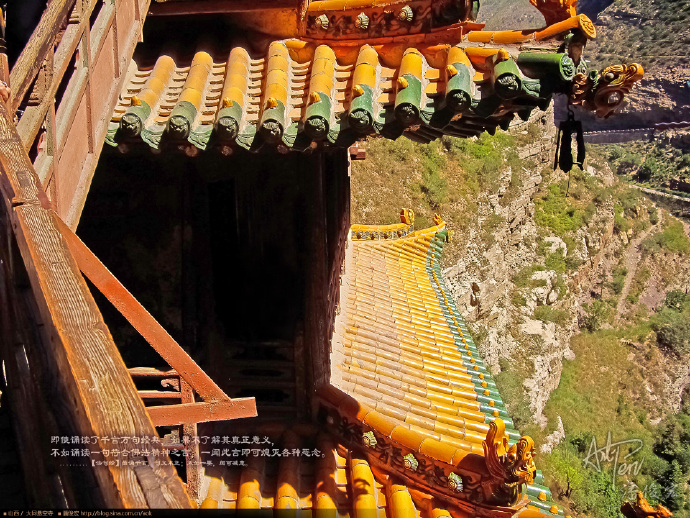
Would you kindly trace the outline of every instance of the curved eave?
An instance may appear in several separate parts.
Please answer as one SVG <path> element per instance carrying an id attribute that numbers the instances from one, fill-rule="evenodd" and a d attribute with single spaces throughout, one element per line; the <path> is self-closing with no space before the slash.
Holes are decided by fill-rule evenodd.
<path id="1" fill-rule="evenodd" d="M 192 156 L 209 147 L 227 155 L 237 147 L 253 151 L 273 149 L 302 151 L 321 146 L 347 147 L 370 134 L 393 139 L 403 135 L 424 143 L 445 135 L 469 137 L 507 127 L 516 114 L 525 119 L 534 108 L 546 109 L 554 93 L 571 93 L 573 73 L 565 74 L 558 60 L 568 60 L 566 49 L 559 48 L 565 35 L 574 31 L 589 36 L 587 19 L 580 14 L 539 31 L 480 31 L 468 23 L 421 35 L 419 42 L 409 38 L 366 44 L 341 41 L 328 43 L 293 40 L 273 41 L 261 56 L 237 46 L 226 56 L 198 51 L 190 64 L 162 55 L 155 65 L 131 65 L 128 79 L 112 117 L 106 142 L 125 150 L 143 140 L 153 149 L 183 151 Z M 139 129 L 123 128 L 122 117 L 138 120 Z"/>
<path id="2" fill-rule="evenodd" d="M 340 296 L 341 306 L 331 344 L 331 383 L 317 391 L 320 403 L 319 418 L 350 448 L 359 449 L 371 465 L 381 472 L 405 481 L 408 486 L 424 492 L 449 505 L 467 504 L 476 505 L 471 494 L 457 484 L 490 477 L 484 459 L 484 440 L 491 421 L 499 417 L 505 422 L 509 445 L 517 442 L 521 435 L 514 427 L 490 373 L 484 365 L 465 323 L 454 304 L 442 279 L 439 260 L 443 244 L 448 238 L 444 222 L 438 218 L 434 227 L 415 232 L 411 225 L 370 226 L 353 225 L 348 246 Z M 526 497 L 507 513 L 512 514 L 529 507 L 535 512 L 556 516 L 563 513 L 553 503 L 550 492 L 538 473 L 535 483 L 525 489 Z"/>

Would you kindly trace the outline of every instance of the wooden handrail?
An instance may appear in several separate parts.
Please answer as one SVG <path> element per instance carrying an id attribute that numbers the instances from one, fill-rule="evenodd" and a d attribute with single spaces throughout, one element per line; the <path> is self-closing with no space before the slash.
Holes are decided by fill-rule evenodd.
<path id="1" fill-rule="evenodd" d="M 74 435 L 97 437 L 91 445 L 92 454 L 109 448 L 109 438 L 122 436 L 137 437 L 156 437 L 157 433 L 89 289 L 69 251 L 69 247 L 59 230 L 58 217 L 51 208 L 6 107 L 0 102 L 0 209 L 6 212 L 26 269 L 46 339 L 42 344 L 42 352 L 58 372 L 68 399 L 63 408 L 62 416 Z M 142 465 L 92 465 L 93 476 L 100 499 L 109 508 L 140 508 L 147 507 L 188 508 L 192 505 L 172 465 L 151 463 L 145 458 L 138 457 Z M 156 449 L 156 459 L 168 459 L 161 447 L 152 443 L 149 449 Z"/>
<path id="2" fill-rule="evenodd" d="M 13 90 L 12 103 L 12 111 L 16 110 L 24 98 L 32 82 L 38 73 L 50 49 L 53 45 L 56 37 L 61 28 L 65 25 L 76 0 L 53 0 L 48 5 L 29 41 L 20 55 L 10 73 L 10 84 Z"/>

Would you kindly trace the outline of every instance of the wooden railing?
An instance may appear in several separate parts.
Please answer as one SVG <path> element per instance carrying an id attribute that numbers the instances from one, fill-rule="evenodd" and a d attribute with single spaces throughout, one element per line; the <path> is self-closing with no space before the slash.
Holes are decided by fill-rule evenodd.
<path id="1" fill-rule="evenodd" d="M 141 30 L 151 0 L 51 0 L 30 40 L 12 69 L 9 82 L 12 89 L 12 108 L 18 111 L 17 128 L 25 149 L 30 154 L 42 185 L 60 216 L 73 230 L 77 225 L 103 144 L 108 122 L 127 73 L 135 45 L 141 38 Z"/>
<path id="2" fill-rule="evenodd" d="M 0 323 L 0 352 L 7 380 L 9 401 L 16 422 L 29 504 L 43 508 L 190 508 L 190 500 L 163 446 L 133 382 L 64 237 L 61 216 L 77 220 L 98 155 L 110 111 L 141 30 L 142 15 L 150 0 L 52 0 L 9 77 L 14 96 L 8 106 L 0 102 Z M 124 437 L 150 442 L 135 454 L 113 456 L 113 445 Z M 35 153 L 35 162 L 42 176 L 37 174 L 28 152 Z M 25 109 L 15 116 L 15 108 Z"/>
<path id="3" fill-rule="evenodd" d="M 27 487 L 35 487 L 33 504 L 42 507 L 106 507 L 111 508 L 190 507 L 189 499 L 172 465 L 166 464 L 167 455 L 159 444 L 152 442 L 147 455 L 143 453 L 108 463 L 112 438 L 156 438 L 157 433 L 123 361 L 60 230 L 61 221 L 50 205 L 4 105 L 0 103 L 0 210 L 2 214 L 0 232 L 3 242 L 0 264 L 2 284 L 0 291 L 0 354 L 8 367 L 11 407 L 21 427 L 30 433 L 22 438 L 31 442 L 30 447 L 22 449 L 22 463 L 27 476 Z M 69 439 L 68 455 L 60 458 L 58 474 L 50 472 L 51 450 L 41 456 L 51 445 L 45 441 L 47 436 Z M 73 446 L 72 437 L 89 438 L 87 445 Z M 89 455 L 73 458 L 72 447 Z"/>

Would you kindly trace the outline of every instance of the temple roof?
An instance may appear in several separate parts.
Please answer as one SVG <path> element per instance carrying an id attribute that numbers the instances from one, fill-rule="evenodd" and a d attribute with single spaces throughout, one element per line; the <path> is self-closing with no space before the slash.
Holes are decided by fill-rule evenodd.
<path id="1" fill-rule="evenodd" d="M 561 21 L 540 30 L 516 31 L 483 31 L 480 24 L 464 22 L 439 31 L 388 39 L 374 46 L 356 40 L 324 43 L 293 39 L 271 41 L 259 53 L 237 45 L 228 52 L 214 53 L 200 47 L 190 62 L 162 55 L 153 63 L 134 61 L 112 118 L 106 142 L 124 149 L 139 139 L 155 149 L 178 149 L 192 155 L 211 147 L 229 155 L 236 146 L 256 152 L 260 149 L 303 150 L 324 144 L 347 147 L 370 133 L 396 138 L 404 134 L 414 140 L 427 142 L 443 135 L 466 137 L 507 127 L 516 114 L 524 118 L 536 107 L 546 109 L 554 93 L 577 94 L 576 102 L 605 116 L 618 106 L 634 81 L 641 77 L 641 66 L 631 75 L 627 67 L 602 75 L 588 73 L 580 52 L 587 38 L 595 37 L 594 25 L 582 14 Z"/>
<path id="2" fill-rule="evenodd" d="M 403 236 L 392 239 L 369 239 L 378 227 L 352 227 L 352 248 L 347 253 L 341 293 L 341 312 L 336 321 L 336 332 L 332 345 L 332 384 L 380 414 L 400 423 L 403 428 L 418 432 L 457 449 L 449 459 L 467 452 L 483 454 L 482 443 L 489 429 L 488 422 L 497 417 L 504 418 L 513 443 L 519 439 L 519 433 L 512 431 L 505 407 L 464 323 L 443 290 L 437 255 L 440 251 L 440 242 L 447 234 L 440 220 L 439 225 Z"/>
<path id="3" fill-rule="evenodd" d="M 330 433 L 320 433 L 314 426 L 304 425 L 282 430 L 267 427 L 256 432 L 279 438 L 271 448 L 281 450 L 281 456 L 275 457 L 249 456 L 245 467 L 231 466 L 231 459 L 206 470 L 201 499 L 201 508 L 230 509 L 289 509 L 335 511 L 337 516 L 361 516 L 362 512 L 378 512 L 371 518 L 471 518 L 474 514 L 473 510 L 462 505 L 455 505 L 440 501 L 411 484 L 378 470 L 358 451 L 348 449 Z M 548 488 L 536 483 L 528 490 L 535 495 L 534 501 L 526 505 L 520 513 L 523 518 L 543 518 L 554 515 L 543 509 L 553 505 Z M 288 449 L 291 455 L 282 456 L 283 449 Z M 292 454 L 296 448 L 300 450 L 299 456 Z M 309 457 L 302 454 L 307 449 Z M 539 500 L 539 493 L 545 500 Z"/>
<path id="4" fill-rule="evenodd" d="M 310 425 L 263 425 L 262 433 L 281 437 L 275 447 L 281 451 L 310 450 L 308 457 L 250 457 L 246 467 L 219 466 L 207 471 L 208 485 L 203 506 L 233 508 L 337 509 L 340 515 L 358 514 L 363 510 L 377 510 L 387 517 L 468 517 L 481 515 L 537 517 L 564 515 L 554 503 L 539 471 L 521 480 L 527 485 L 511 502 L 502 495 L 493 459 L 506 463 L 506 451 L 519 458 L 526 441 L 514 427 L 496 386 L 443 282 L 439 260 L 443 244 L 449 237 L 443 221 L 437 216 L 433 227 L 415 232 L 412 211 L 403 210 L 400 224 L 381 226 L 352 225 L 341 282 L 340 304 L 331 345 L 331 383 L 317 388 L 317 417 L 322 427 Z M 530 456 L 522 466 L 527 473 L 533 465 Z M 506 441 L 496 451 L 494 438 Z"/>

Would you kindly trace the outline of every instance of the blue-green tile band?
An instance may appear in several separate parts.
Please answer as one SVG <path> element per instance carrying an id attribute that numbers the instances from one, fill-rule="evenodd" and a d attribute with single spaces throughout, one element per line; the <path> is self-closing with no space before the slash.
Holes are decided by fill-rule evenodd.
<path id="1" fill-rule="evenodd" d="M 485 415 L 485 422 L 489 423 L 497 418 L 493 413 L 495 409 L 506 426 L 506 433 L 510 445 L 517 443 L 521 436 L 510 417 L 497 389 L 496 384 L 481 358 L 464 320 L 460 314 L 447 287 L 443 278 L 440 260 L 444 244 L 448 241 L 448 231 L 444 229 L 435 233 L 429 245 L 426 261 L 426 269 L 441 308 L 459 351 L 463 358 L 463 364 L 471 375 L 481 410 Z M 560 507 L 557 515 L 550 511 L 555 504 L 552 499 L 552 495 L 548 487 L 542 485 L 544 479 L 542 473 L 537 469 L 534 483 L 526 486 L 523 491 L 529 498 L 531 504 L 537 507 L 546 514 L 556 516 L 565 514 Z M 538 498 L 541 493 L 546 494 L 546 500 L 542 501 Z M 494 401 L 494 406 L 489 406 L 489 401 Z M 484 395 L 485 390 L 489 390 L 489 395 Z M 486 382 L 486 387 L 482 387 L 482 382 Z M 473 364 L 470 359 L 476 360 Z M 474 369 L 475 364 L 479 369 Z"/>

